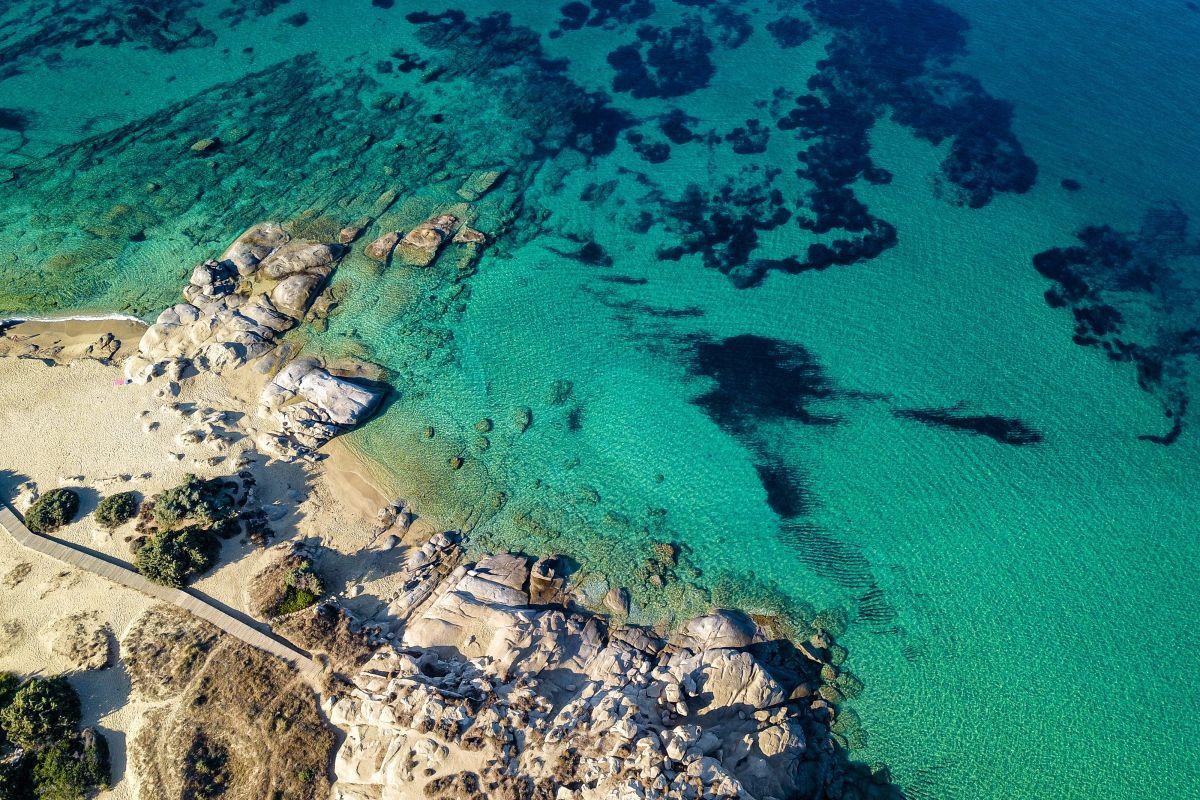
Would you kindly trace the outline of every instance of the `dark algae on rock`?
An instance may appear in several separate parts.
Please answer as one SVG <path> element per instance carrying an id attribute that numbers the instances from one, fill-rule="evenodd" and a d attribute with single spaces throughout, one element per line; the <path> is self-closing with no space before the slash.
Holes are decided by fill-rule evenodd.
<path id="1" fill-rule="evenodd" d="M 1174 443 L 1182 433 L 1200 348 L 1200 305 L 1196 300 L 1196 264 L 1200 256 L 1200 242 L 1190 232 L 1188 218 L 1176 204 L 1162 204 L 1147 211 L 1137 232 L 1128 234 L 1106 225 L 1085 227 L 1076 234 L 1078 245 L 1052 248 L 1037 254 L 1032 261 L 1036 271 L 1054 283 L 1044 294 L 1050 307 L 1068 309 L 1074 322 L 1073 339 L 1077 345 L 1101 349 L 1111 360 L 1133 364 L 1139 387 L 1160 399 L 1169 429 L 1163 434 L 1139 434 L 1139 439 L 1164 445 Z"/>
<path id="2" fill-rule="evenodd" d="M 1020 446 L 1040 443 L 1043 439 L 1042 434 L 1019 419 L 999 415 L 971 413 L 960 405 L 946 408 L 925 408 L 895 409 L 891 411 L 897 418 L 918 422 L 932 427 L 964 432 L 985 436 L 999 443 Z"/>

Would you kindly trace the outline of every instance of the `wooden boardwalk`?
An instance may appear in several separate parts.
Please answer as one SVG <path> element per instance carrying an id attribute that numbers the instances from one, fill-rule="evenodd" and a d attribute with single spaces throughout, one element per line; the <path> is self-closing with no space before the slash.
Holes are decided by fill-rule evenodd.
<path id="1" fill-rule="evenodd" d="M 129 567 L 113 559 L 92 554 L 85 549 L 50 537 L 34 534 L 6 504 L 0 503 L 0 526 L 21 546 L 69 565 L 98 575 L 109 580 L 157 599 L 180 607 L 251 646 L 276 656 L 291 664 L 308 678 L 315 679 L 322 671 L 321 666 L 309 656 L 282 640 L 267 634 L 191 593 L 156 584 Z"/>

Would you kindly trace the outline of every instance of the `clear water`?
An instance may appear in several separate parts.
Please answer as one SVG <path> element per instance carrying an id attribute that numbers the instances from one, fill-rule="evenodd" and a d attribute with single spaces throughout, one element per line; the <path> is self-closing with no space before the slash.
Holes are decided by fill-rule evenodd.
<path id="1" fill-rule="evenodd" d="M 1033 258 L 1095 224 L 1136 235 L 1147 211 L 1171 203 L 1196 216 L 1200 15 L 1183 2 L 945 0 L 900 6 L 923 22 L 870 52 L 891 65 L 928 29 L 945 37 L 947 7 L 966 21 L 965 48 L 918 72 L 918 85 L 946 67 L 978 78 L 981 93 L 1013 103 L 1012 133 L 1037 165 L 1037 183 L 970 209 L 942 168 L 953 136 L 935 145 L 891 106 L 873 110 L 869 157 L 893 179 L 849 184 L 856 197 L 897 230 L 897 245 L 857 264 L 793 273 L 776 268 L 745 289 L 704 262 L 705 248 L 669 261 L 659 251 L 682 244 L 689 210 L 674 204 L 692 183 L 710 195 L 728 180 L 756 190 L 773 167 L 784 207 L 803 216 L 811 181 L 794 175 L 803 143 L 778 126 L 836 39 L 827 8 L 867 10 L 850 31 L 878 33 L 893 3 L 690 5 L 658 0 L 651 16 L 551 34 L 563 17 L 555 4 L 502 3 L 512 22 L 465 40 L 404 19 L 417 5 L 376 8 L 365 0 L 246 5 L 235 26 L 227 2 L 155 4 L 171 22 L 127 27 L 115 42 L 87 42 L 114 28 L 70 21 L 100 9 L 128 16 L 131 4 L 110 0 L 41 17 L 40 4 L 10 3 L 0 17 L 1 117 L 0 250 L 0 313 L 117 309 L 150 316 L 173 299 L 192 265 L 262 217 L 297 219 L 301 229 L 324 234 L 373 210 L 382 191 L 398 193 L 372 231 L 405 227 L 460 198 L 453 192 L 473 170 L 507 167 L 506 179 L 475 205 L 477 228 L 498 235 L 472 269 L 452 250 L 429 270 L 377 266 L 354 254 L 338 272 L 339 312 L 311 346 L 371 358 L 390 368 L 397 399 L 353 439 L 398 491 L 447 522 L 471 527 L 477 544 L 570 553 L 596 588 L 602 576 L 634 588 L 643 619 L 724 603 L 806 620 L 821 608 L 845 611 L 852 668 L 868 689 L 855 703 L 869 735 L 856 757 L 887 763 L 912 798 L 1187 798 L 1200 792 L 1194 740 L 1200 728 L 1197 434 L 1188 412 L 1172 445 L 1137 438 L 1165 434 L 1196 383 L 1187 329 L 1197 326 L 1197 233 L 1153 242 L 1154 288 L 1105 296 L 1124 316 L 1120 336 L 1165 356 L 1164 378 L 1143 390 L 1134 365 L 1072 342 L 1071 310 L 1049 307 Z M 714 71 L 706 85 L 670 87 L 666 69 L 644 99 L 614 89 L 609 53 L 636 40 L 639 25 L 671 28 L 698 14 Z M 917 409 L 1018 419 L 1042 440 L 1025 446 L 896 414 Z M 839 233 L 816 235 L 791 221 L 759 232 L 752 259 L 785 259 Z M 682 544 L 681 565 L 665 591 L 650 590 L 640 569 L 656 541 Z M 764 152 L 741 153 L 719 138 L 754 117 L 770 132 Z M 808 40 L 783 49 L 766 24 L 786 14 L 814 23 Z M 681 108 L 700 140 L 670 144 L 657 119 Z M 629 132 L 670 147 L 669 159 L 654 164 L 635 151 Z M 471 30 L 493 6 L 476 1 L 448 30 Z M 194 157 L 188 145 L 213 134 L 227 141 L 217 156 Z M 701 210 L 704 218 L 745 209 L 755 199 L 739 196 Z M 721 25 L 721 10 L 749 14 L 749 38 Z M 629 115 L 584 114 L 583 91 L 605 92 L 600 106 Z M 701 72 L 703 57 L 690 53 L 684 82 Z M 521 434 L 513 421 L 524 406 L 534 423 Z M 474 425 L 493 419 L 486 450 Z M 402 72 L 399 49 L 424 65 Z"/>

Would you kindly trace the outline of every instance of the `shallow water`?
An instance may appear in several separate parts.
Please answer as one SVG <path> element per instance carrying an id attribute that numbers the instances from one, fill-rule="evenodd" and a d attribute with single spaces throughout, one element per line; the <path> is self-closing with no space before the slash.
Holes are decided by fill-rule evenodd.
<path id="1" fill-rule="evenodd" d="M 168 22 L 121 28 L 41 18 L 17 2 L 0 16 L 0 166 L 13 174 L 0 188 L 0 313 L 119 311 L 151 316 L 173 300 L 191 268 L 260 218 L 289 218 L 316 235 L 370 213 L 381 230 L 406 227 L 461 198 L 454 192 L 473 171 L 505 168 L 506 178 L 475 204 L 476 226 L 495 237 L 476 264 L 454 249 L 429 269 L 380 268 L 356 253 L 338 271 L 339 312 L 311 345 L 384 363 L 398 395 L 354 440 L 424 512 L 472 528 L 476 545 L 570 553 L 597 593 L 603 578 L 634 587 L 640 619 L 722 603 L 809 620 L 817 609 L 842 609 L 852 669 L 868 686 L 854 704 L 868 732 L 855 757 L 887 763 L 911 797 L 1194 797 L 1200 786 L 1192 740 L 1198 731 L 1197 435 L 1186 403 L 1194 388 L 1198 239 L 1179 222 L 1196 213 L 1199 15 L 1184 3 L 880 2 L 615 4 L 622 13 L 573 30 L 555 5 L 506 2 L 507 22 L 472 2 L 468 18 L 409 22 L 416 4 L 292 2 L 158 4 Z M 830 232 L 801 228 L 819 201 L 796 153 L 827 148 L 826 188 L 843 189 L 867 207 L 867 233 L 894 226 L 896 243 L 851 264 L 815 269 L 809 244 L 863 236 L 855 205 L 839 193 Z M 1123 246 L 1081 255 L 1089 290 L 1053 309 L 1034 255 L 1075 245 L 1079 229 L 1111 224 Z M 643 562 L 661 540 L 684 548 L 667 591 L 648 590 Z M 1073 343 L 1073 312 L 1085 322 L 1104 306 L 1120 312 L 1120 324 Z M 838 113 L 788 116 L 811 91 Z M 973 180 L 942 166 L 956 151 L 975 159 Z M 217 134 L 225 143 L 214 156 L 193 156 L 190 143 Z M 854 165 L 857 138 L 890 181 Z M 1036 162 L 1036 183 L 1022 184 L 1020 154 Z M 679 108 L 694 140 L 665 122 Z M 75 5 L 79 16 L 129 3 Z M 853 82 L 863 63 L 879 71 L 865 84 Z M 680 68 L 665 55 L 668 38 L 683 55 Z M 1013 103 L 1011 145 L 1001 100 Z"/>

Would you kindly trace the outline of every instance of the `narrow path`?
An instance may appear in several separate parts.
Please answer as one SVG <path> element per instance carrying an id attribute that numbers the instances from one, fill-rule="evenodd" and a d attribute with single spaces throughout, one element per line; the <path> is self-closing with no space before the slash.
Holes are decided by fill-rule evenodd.
<path id="1" fill-rule="evenodd" d="M 19 545 L 69 565 L 98 575 L 111 581 L 181 608 L 245 643 L 282 659 L 297 668 L 306 678 L 315 679 L 322 671 L 321 666 L 311 658 L 289 644 L 263 632 L 190 593 L 157 584 L 119 562 L 91 554 L 84 549 L 52 538 L 32 533 L 6 504 L 0 503 L 0 525 Z"/>

